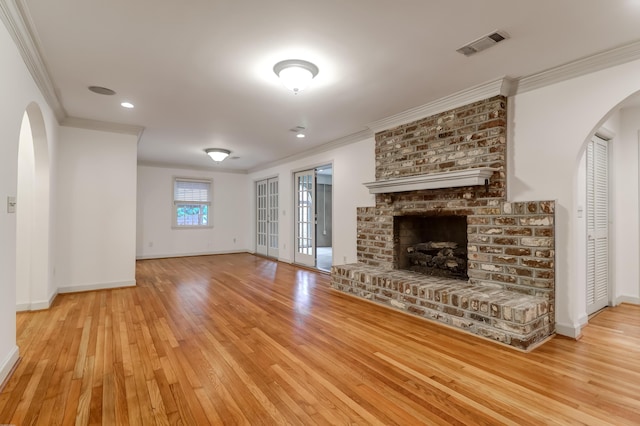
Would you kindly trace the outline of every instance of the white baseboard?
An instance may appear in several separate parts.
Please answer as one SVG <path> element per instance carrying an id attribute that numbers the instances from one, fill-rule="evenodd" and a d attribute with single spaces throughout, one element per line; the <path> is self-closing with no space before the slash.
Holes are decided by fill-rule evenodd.
<path id="1" fill-rule="evenodd" d="M 14 347 L 0 364 L 0 386 L 5 383 L 5 381 L 18 361 L 19 359 L 19 348 L 15 345 Z"/>
<path id="2" fill-rule="evenodd" d="M 105 283 L 100 283 L 84 285 L 63 287 L 58 287 L 58 293 L 62 294 L 69 293 L 90 291 L 110 289 L 127 287 L 131 287 L 137 285 L 135 280 L 130 281 L 125 281 Z"/>
<path id="3" fill-rule="evenodd" d="M 49 308 L 51 303 L 47 300 L 43 300 L 41 301 L 33 301 L 30 305 L 30 311 L 45 310 Z"/>
<path id="4" fill-rule="evenodd" d="M 58 293 L 58 290 L 54 290 L 54 292 L 50 296 L 48 300 L 20 303 L 16 304 L 16 312 L 32 311 L 49 309 L 52 305 Z"/>
<path id="5" fill-rule="evenodd" d="M 31 304 L 30 302 L 26 302 L 24 303 L 17 303 L 16 306 L 16 312 L 21 312 L 30 311 L 31 309 Z"/>
<path id="6" fill-rule="evenodd" d="M 582 326 L 580 325 L 570 325 L 566 324 L 556 323 L 555 326 L 556 330 L 556 334 L 562 335 L 570 338 L 577 339 L 581 336 L 581 332 Z"/>
<path id="7" fill-rule="evenodd" d="M 50 308 L 53 304 L 58 294 L 58 289 L 55 289 L 52 293 L 49 298 L 49 306 Z"/>
<path id="8" fill-rule="evenodd" d="M 631 296 L 620 296 L 616 298 L 615 304 L 616 306 L 622 303 L 627 303 L 631 304 L 640 305 L 640 298 Z"/>
<path id="9" fill-rule="evenodd" d="M 200 256 L 215 255 L 226 254 L 249 253 L 249 251 L 245 249 L 240 250 L 220 251 L 197 252 L 185 253 L 157 254 L 149 255 L 137 255 L 135 260 L 144 260 L 153 259 L 170 258 L 185 257 Z"/>

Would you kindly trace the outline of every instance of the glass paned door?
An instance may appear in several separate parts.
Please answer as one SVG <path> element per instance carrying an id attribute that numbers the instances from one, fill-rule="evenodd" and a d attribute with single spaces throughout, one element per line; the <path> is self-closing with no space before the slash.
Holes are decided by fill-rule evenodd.
<path id="1" fill-rule="evenodd" d="M 296 202 L 295 209 L 295 247 L 294 262 L 308 266 L 315 267 L 315 203 L 314 199 L 315 183 L 315 171 L 313 169 L 295 173 L 294 178 L 295 198 Z"/>
<path id="2" fill-rule="evenodd" d="M 267 180 L 256 182 L 256 237 L 256 253 L 263 255 L 268 255 L 267 245 Z"/>
<path id="3" fill-rule="evenodd" d="M 278 257 L 279 253 L 278 248 L 279 244 L 278 231 L 279 233 L 278 218 L 278 178 L 273 178 L 256 182 L 256 253 L 271 257 Z"/>
<path id="4" fill-rule="evenodd" d="M 278 214 L 279 204 L 279 183 L 277 178 L 268 180 L 267 188 L 268 188 L 268 206 L 267 220 L 268 256 L 277 258 L 279 255 L 279 218 Z"/>

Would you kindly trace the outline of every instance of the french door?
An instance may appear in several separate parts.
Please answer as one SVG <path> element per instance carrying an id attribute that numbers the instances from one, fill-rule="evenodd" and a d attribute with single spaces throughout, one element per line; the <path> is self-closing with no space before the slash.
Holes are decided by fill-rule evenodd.
<path id="1" fill-rule="evenodd" d="M 315 169 L 294 173 L 295 209 L 295 245 L 294 262 L 308 266 L 316 267 L 315 238 Z"/>
<path id="2" fill-rule="evenodd" d="M 591 314 L 607 306 L 609 302 L 609 278 L 608 215 L 608 153 L 607 142 L 595 136 L 588 144 L 587 149 L 587 263 L 587 314 Z"/>
<path id="3" fill-rule="evenodd" d="M 278 257 L 279 252 L 278 227 L 278 214 L 279 204 L 278 199 L 279 191 L 278 178 L 273 178 L 256 182 L 256 253 L 271 257 Z"/>

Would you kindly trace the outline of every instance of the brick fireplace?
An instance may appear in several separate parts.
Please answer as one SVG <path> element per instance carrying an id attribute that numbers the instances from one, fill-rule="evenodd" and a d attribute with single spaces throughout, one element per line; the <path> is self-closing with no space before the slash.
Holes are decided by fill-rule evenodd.
<path id="1" fill-rule="evenodd" d="M 513 203 L 506 202 L 506 98 L 497 96 L 376 134 L 376 181 L 366 185 L 376 194 L 376 207 L 357 208 L 358 237 L 357 244 L 358 264 L 335 265 L 331 272 L 333 288 L 523 349 L 530 349 L 554 332 L 555 267 L 554 262 L 554 201 L 537 201 Z M 483 169 L 488 174 L 481 184 L 467 185 L 466 180 L 457 180 L 459 175 Z M 453 274 L 443 273 L 445 264 L 456 270 Z M 466 263 L 464 274 L 455 264 Z M 452 228 L 461 227 L 465 238 Z"/>

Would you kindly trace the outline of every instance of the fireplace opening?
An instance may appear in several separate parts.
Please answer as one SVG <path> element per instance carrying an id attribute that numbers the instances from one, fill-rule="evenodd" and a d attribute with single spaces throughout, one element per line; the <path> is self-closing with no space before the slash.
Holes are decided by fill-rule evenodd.
<path id="1" fill-rule="evenodd" d="M 428 275 L 467 280 L 467 216 L 394 216 L 394 244 L 395 264 L 397 269 L 404 269 Z"/>

